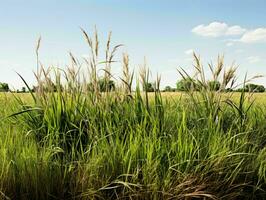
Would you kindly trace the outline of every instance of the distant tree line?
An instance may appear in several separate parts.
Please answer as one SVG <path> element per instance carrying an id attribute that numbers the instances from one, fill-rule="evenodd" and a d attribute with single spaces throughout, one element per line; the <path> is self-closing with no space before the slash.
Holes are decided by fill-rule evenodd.
<path id="1" fill-rule="evenodd" d="M 27 92 L 26 89 L 26 87 L 22 87 L 21 89 L 18 89 L 14 91 L 10 90 L 8 83 L 4 83 L 0 82 L 0 92 L 10 92 L 8 91 L 12 92 L 23 93 Z"/>
<path id="2" fill-rule="evenodd" d="M 240 92 L 244 90 L 244 91 L 249 92 L 258 92 L 260 93 L 265 92 L 265 87 L 262 85 L 250 84 L 246 84 L 244 88 L 238 88 L 236 91 Z"/>
<path id="3" fill-rule="evenodd" d="M 100 78 L 97 82 L 97 86 L 99 91 L 102 92 L 110 91 L 114 91 L 116 87 L 115 84 L 115 82 L 113 80 L 104 78 Z M 93 91 L 95 89 L 93 83 L 89 83 L 88 85 L 88 89 L 89 91 Z"/>
<path id="4" fill-rule="evenodd" d="M 174 87 L 166 86 L 163 91 L 166 92 L 184 91 L 195 90 L 193 91 L 198 91 L 201 89 L 201 85 L 195 80 L 188 78 L 187 79 L 183 79 L 178 81 L 175 88 Z M 256 92 L 260 93 L 265 92 L 265 88 L 263 85 L 259 85 L 251 83 L 250 84 L 246 84 L 244 87 L 235 89 L 229 88 L 224 89 L 225 91 L 229 91 L 242 92 L 242 91 L 249 92 Z M 217 91 L 221 89 L 221 83 L 218 81 L 209 81 L 208 84 L 209 89 L 212 91 Z"/>
<path id="5" fill-rule="evenodd" d="M 177 81 L 176 86 L 177 87 L 166 86 L 163 91 L 164 92 L 188 91 L 190 90 L 199 91 L 201 88 L 200 84 L 198 84 L 196 80 L 194 80 L 187 78 L 188 79 L 184 79 Z M 265 92 L 265 88 L 263 85 L 259 85 L 251 83 L 250 84 L 246 84 L 244 87 L 235 89 L 234 90 L 230 88 L 224 89 L 227 91 L 243 92 L 241 91 L 249 92 L 256 92 L 260 93 Z M 100 92 L 111 91 L 115 90 L 116 86 L 115 87 L 115 82 L 112 80 L 108 80 L 108 81 L 103 78 L 102 78 L 98 80 L 97 84 Z M 213 91 L 217 91 L 221 89 L 221 83 L 217 81 L 209 81 L 208 84 L 209 89 Z M 151 83 L 146 83 L 143 87 L 143 91 L 152 92 L 156 91 L 155 90 L 155 84 Z M 1 83 L 0 81 L 0 92 L 6 92 L 10 91 L 9 85 L 6 83 Z M 44 87 L 43 89 L 46 91 L 52 91 L 56 92 L 58 88 L 53 83 L 51 84 L 50 84 L 49 88 Z M 19 93 L 23 93 L 30 92 L 25 88 L 27 87 L 23 87 L 19 90 L 18 88 L 15 92 Z M 31 90 L 32 92 L 36 92 L 38 88 L 38 86 L 33 86 Z M 91 82 L 88 85 L 88 90 L 93 90 L 93 86 Z M 63 88 L 61 85 L 61 89 Z"/>

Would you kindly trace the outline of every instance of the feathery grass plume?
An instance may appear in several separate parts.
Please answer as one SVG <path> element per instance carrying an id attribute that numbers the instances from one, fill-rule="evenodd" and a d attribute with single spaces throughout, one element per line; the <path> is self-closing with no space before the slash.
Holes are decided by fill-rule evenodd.
<path id="1" fill-rule="evenodd" d="M 224 66 L 224 55 L 220 56 L 219 54 L 217 60 L 217 65 L 215 70 L 213 74 L 213 79 L 216 80 L 217 80 L 220 74 L 221 73 Z"/>
<path id="2" fill-rule="evenodd" d="M 71 64 L 67 67 L 66 77 L 68 85 L 69 88 L 76 89 L 81 89 L 83 86 L 83 82 L 82 84 L 81 79 L 80 75 L 81 75 L 80 71 L 82 67 L 82 66 L 78 60 L 78 58 L 77 60 L 71 52 L 69 54 L 71 60 Z"/>
<path id="3" fill-rule="evenodd" d="M 107 82 L 110 81 L 111 67 L 111 63 L 117 62 L 114 59 L 115 54 L 118 49 L 123 46 L 123 44 L 119 44 L 114 46 L 110 52 L 110 41 L 107 42 L 108 47 L 108 51 L 109 51 L 107 55 L 108 55 L 107 60 L 105 62 L 107 63 L 105 71 L 106 71 L 106 74 L 105 74 L 107 78 L 106 79 Z M 110 39 L 109 37 L 108 40 Z"/>
<path id="4" fill-rule="evenodd" d="M 97 31 L 96 29 L 94 34 L 95 38 L 95 41 L 92 40 L 88 35 L 85 30 L 81 28 L 81 30 L 89 46 L 90 52 L 90 56 L 87 60 L 88 68 L 90 79 L 91 84 L 93 92 L 94 92 L 95 96 L 93 97 L 96 102 L 100 95 L 100 94 L 98 82 L 97 68 L 98 64 L 98 46 L 99 42 L 98 41 L 98 36 Z"/>
<path id="5" fill-rule="evenodd" d="M 111 63 L 109 62 L 110 58 L 109 60 L 110 54 L 110 50 L 111 46 L 110 48 L 111 40 L 112 32 L 109 32 L 107 41 L 106 45 L 105 58 L 105 68 L 106 72 L 105 75 L 105 79 L 108 80 L 109 75 L 106 73 L 111 71 Z"/>
<path id="6" fill-rule="evenodd" d="M 194 63 L 193 65 L 196 70 L 195 76 L 198 76 L 199 74 L 200 79 L 197 81 L 200 81 L 202 85 L 205 85 L 206 83 L 204 69 L 202 65 L 201 60 L 199 54 L 198 57 L 194 51 L 193 54 Z"/>
<path id="7" fill-rule="evenodd" d="M 226 70 L 225 70 L 222 82 L 223 87 L 226 88 L 230 82 L 230 81 L 234 81 L 235 77 L 236 77 L 235 75 L 237 68 L 234 63 L 228 68 L 230 69 Z"/>
<path id="8" fill-rule="evenodd" d="M 147 62 L 145 57 L 144 60 L 142 67 L 141 65 L 140 67 L 139 74 L 142 86 L 143 86 L 143 90 L 146 91 L 146 86 L 149 81 L 149 78 L 150 72 L 147 66 Z"/>
<path id="9" fill-rule="evenodd" d="M 95 37 L 94 41 L 96 42 L 94 42 L 95 46 L 94 49 L 95 47 L 95 56 L 98 57 L 99 50 L 99 46 L 98 33 L 96 26 L 95 26 L 94 30 L 95 28 L 94 33 L 94 39 Z"/>
<path id="10" fill-rule="evenodd" d="M 245 89 L 243 89 L 241 92 L 240 97 L 238 102 L 235 102 L 228 98 L 225 102 L 230 106 L 232 107 L 236 114 L 235 122 L 238 122 L 236 126 L 237 128 L 238 126 L 239 131 L 243 131 L 246 127 L 248 118 L 248 115 L 250 115 L 250 113 L 255 102 L 255 99 L 252 99 L 253 95 L 254 95 L 254 91 L 250 91 L 246 92 Z M 257 75 L 252 77 L 248 79 L 246 74 L 243 82 L 241 85 L 243 88 L 245 88 L 246 84 L 255 79 L 263 76 Z"/>
<path id="11" fill-rule="evenodd" d="M 123 88 L 126 95 L 130 95 L 132 91 L 132 85 L 134 74 L 134 72 L 131 73 L 129 69 L 129 55 L 125 53 L 123 53 L 123 77 L 121 79 L 123 83 Z"/>
<path id="12" fill-rule="evenodd" d="M 37 74 L 39 71 L 39 50 L 41 43 L 41 36 L 40 36 L 37 41 L 36 49 L 35 50 L 36 56 L 36 60 Z"/>
<path id="13" fill-rule="evenodd" d="M 139 74 L 141 83 L 142 84 L 142 88 L 144 93 L 146 105 L 147 110 L 149 111 L 149 99 L 148 90 L 149 80 L 150 72 L 147 66 L 147 62 L 145 57 L 144 60 L 144 62 L 142 66 L 140 66 Z"/>
<path id="14" fill-rule="evenodd" d="M 202 65 L 200 60 L 200 56 L 198 56 L 194 53 L 193 55 L 194 59 L 194 63 L 193 65 L 196 71 L 195 75 L 192 77 L 183 69 L 177 71 L 180 73 L 184 80 L 190 80 L 191 84 L 189 90 L 188 88 L 188 93 L 191 99 L 196 111 L 204 115 L 206 119 L 210 117 L 215 121 L 218 117 L 221 108 L 223 92 L 226 88 L 229 83 L 233 84 L 235 81 L 235 76 L 236 68 L 234 65 L 230 66 L 229 70 L 225 70 L 222 78 L 221 73 L 225 67 L 224 64 L 224 56 L 217 56 L 217 63 L 215 67 L 212 62 L 208 64 L 209 68 L 211 72 L 211 80 L 208 80 L 205 74 L 203 65 Z M 230 98 L 229 96 L 225 98 Z M 213 89 L 216 88 L 218 89 Z"/>
<path id="15" fill-rule="evenodd" d="M 104 72 L 105 72 L 104 76 L 104 80 L 106 85 L 110 82 L 112 76 L 111 75 L 111 64 L 115 62 L 117 62 L 113 60 L 116 52 L 119 48 L 119 47 L 124 46 L 121 44 L 117 45 L 112 48 L 112 51 L 111 48 L 111 38 L 112 32 L 109 32 L 107 41 L 106 46 L 105 55 L 105 59 L 104 64 L 105 62 L 105 67 Z"/>

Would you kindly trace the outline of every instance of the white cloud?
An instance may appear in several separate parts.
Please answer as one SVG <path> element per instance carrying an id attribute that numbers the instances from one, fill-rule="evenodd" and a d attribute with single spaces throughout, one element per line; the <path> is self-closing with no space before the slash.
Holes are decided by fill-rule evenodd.
<path id="1" fill-rule="evenodd" d="M 226 46 L 230 47 L 231 45 L 232 47 L 234 43 L 233 42 L 230 42 L 226 43 Z"/>
<path id="2" fill-rule="evenodd" d="M 266 27 L 257 28 L 257 29 L 248 30 L 238 25 L 230 26 L 227 24 L 223 22 L 218 22 L 216 21 L 206 25 L 204 24 L 199 25 L 193 28 L 191 31 L 196 34 L 201 36 L 208 37 L 213 37 L 215 38 L 225 36 L 240 36 L 240 38 L 238 39 L 233 39 L 229 40 L 232 42 L 227 42 L 226 46 L 231 46 L 236 42 L 240 42 L 249 44 L 258 43 L 266 43 Z"/>
<path id="3" fill-rule="evenodd" d="M 227 35 L 241 35 L 246 32 L 246 29 L 243 28 L 237 25 L 229 27 L 228 28 L 226 34 Z"/>
<path id="4" fill-rule="evenodd" d="M 184 52 L 184 53 L 188 55 L 192 55 L 194 52 L 194 50 L 193 49 L 189 49 Z"/>
<path id="5" fill-rule="evenodd" d="M 257 29 L 246 32 L 240 39 L 239 41 L 245 43 L 253 43 L 266 42 L 266 28 L 257 28 Z"/>
<path id="6" fill-rule="evenodd" d="M 251 63 L 256 63 L 262 60 L 261 59 L 259 56 L 250 56 L 248 57 L 247 58 L 248 62 Z"/>
<path id="7" fill-rule="evenodd" d="M 208 25 L 206 25 L 202 24 L 197 26 L 192 29 L 192 32 L 199 35 L 207 37 L 219 37 L 228 35 L 229 36 L 236 35 L 240 35 L 246 32 L 246 29 L 243 28 L 237 25 L 233 26 L 228 26 L 226 23 L 222 22 L 213 22 Z"/>

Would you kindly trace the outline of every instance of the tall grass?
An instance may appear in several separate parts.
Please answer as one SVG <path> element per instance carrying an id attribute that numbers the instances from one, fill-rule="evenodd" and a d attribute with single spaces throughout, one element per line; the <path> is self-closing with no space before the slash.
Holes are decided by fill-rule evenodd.
<path id="1" fill-rule="evenodd" d="M 35 75 L 38 85 L 36 92 L 31 93 L 31 101 L 19 96 L 1 98 L 1 105 L 8 104 L 12 109 L 4 109 L 0 117 L 11 116 L 0 121 L 0 198 L 5 199 L 191 199 L 195 198 L 208 199 L 265 199 L 266 164 L 265 135 L 266 126 L 265 122 L 266 110 L 252 103 L 248 94 L 243 92 L 239 99 L 232 100 L 231 93 L 224 93 L 224 88 L 235 86 L 235 66 L 225 68 L 223 58 L 219 57 L 216 66 L 209 65 L 213 76 L 211 80 L 221 80 L 223 89 L 216 91 L 210 89 L 199 56 L 194 55 L 196 75 L 192 76 L 181 69 L 179 71 L 183 78 L 195 80 L 201 85 L 200 90 L 196 91 L 192 88 L 180 99 L 168 99 L 160 93 L 160 76 L 156 80 L 154 94 L 149 94 L 143 90 L 149 81 L 150 74 L 145 62 L 138 76 L 130 69 L 129 56 L 124 54 L 122 60 L 123 77 L 120 78 L 114 91 L 100 89 L 99 80 L 103 78 L 106 83 L 114 78 L 111 72 L 115 54 L 121 45 L 111 46 L 111 33 L 107 39 L 104 62 L 99 60 L 100 46 L 96 30 L 92 39 L 83 29 L 82 31 L 90 51 L 90 58 L 85 60 L 89 75 L 84 75 L 79 60 L 70 54 L 71 62 L 66 70 L 55 68 L 45 69 L 38 59 L 37 62 L 39 67 Z M 136 88 L 132 88 L 134 74 L 137 81 Z M 39 59 L 38 50 L 41 46 L 39 40 L 36 54 Z M 99 72 L 102 68 L 104 73 L 102 78 Z"/>

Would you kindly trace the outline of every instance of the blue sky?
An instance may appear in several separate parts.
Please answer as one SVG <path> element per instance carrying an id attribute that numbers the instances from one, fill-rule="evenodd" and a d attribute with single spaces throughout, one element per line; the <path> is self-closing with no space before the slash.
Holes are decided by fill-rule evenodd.
<path id="1" fill-rule="evenodd" d="M 250 76 L 257 74 L 266 75 L 266 0 L 260 0 L 160 0 L 99 0 L 95 1 L 85 0 L 48 0 L 44 1 L 22 0 L 13 0 L 5 1 L 1 0 L 0 17 L 0 82 L 7 82 L 13 87 L 17 88 L 24 86 L 14 71 L 20 72 L 30 84 L 34 84 L 33 71 L 36 67 L 35 54 L 35 43 L 40 34 L 43 38 L 40 53 L 41 60 L 46 66 L 53 65 L 65 66 L 68 62 L 68 52 L 70 51 L 78 57 L 88 54 L 88 48 L 84 41 L 79 27 L 83 27 L 89 34 L 93 32 L 94 25 L 97 26 L 103 46 L 109 31 L 113 31 L 113 43 L 125 45 L 118 54 L 117 61 L 121 58 L 120 53 L 125 52 L 129 53 L 130 57 L 131 68 L 138 69 L 143 62 L 143 57 L 146 57 L 154 79 L 157 73 L 162 74 L 162 86 L 169 85 L 174 86 L 178 76 L 176 68 L 180 66 L 188 70 L 192 69 L 192 50 L 201 55 L 204 64 L 216 58 L 218 54 L 224 54 L 228 64 L 234 61 L 238 64 L 239 80 L 247 71 Z M 112 70 L 118 77 L 121 70 L 116 64 Z M 266 78 L 262 78 L 256 82 L 266 84 Z"/>

